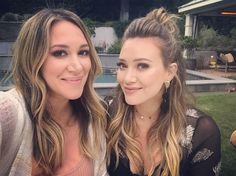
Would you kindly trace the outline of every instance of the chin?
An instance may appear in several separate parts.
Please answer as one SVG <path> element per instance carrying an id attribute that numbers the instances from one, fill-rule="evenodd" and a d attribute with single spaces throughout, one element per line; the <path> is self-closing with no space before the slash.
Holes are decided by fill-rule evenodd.
<path id="1" fill-rule="evenodd" d="M 138 103 L 138 101 L 134 99 L 126 98 L 125 99 L 126 103 L 129 105 L 137 105 Z"/>
<path id="2" fill-rule="evenodd" d="M 74 100 L 79 99 L 82 95 L 82 91 L 81 93 L 70 95 L 69 95 L 66 97 L 70 100 Z"/>

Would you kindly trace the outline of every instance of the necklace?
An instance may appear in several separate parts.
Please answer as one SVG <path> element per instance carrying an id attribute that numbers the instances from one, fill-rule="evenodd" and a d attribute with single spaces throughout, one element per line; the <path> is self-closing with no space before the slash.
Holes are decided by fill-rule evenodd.
<path id="1" fill-rule="evenodd" d="M 156 110 L 150 115 L 149 116 L 145 116 L 138 112 L 136 108 L 135 110 L 136 115 L 137 114 L 139 118 L 143 120 L 144 119 L 146 119 L 146 117 L 149 119 L 152 119 L 152 116 L 158 111 Z"/>

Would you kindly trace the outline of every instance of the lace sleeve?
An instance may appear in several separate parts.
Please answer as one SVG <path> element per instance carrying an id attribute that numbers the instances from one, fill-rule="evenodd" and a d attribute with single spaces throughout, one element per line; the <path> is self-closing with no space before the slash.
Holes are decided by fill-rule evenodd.
<path id="1" fill-rule="evenodd" d="M 192 141 L 193 148 L 189 158 L 189 162 L 188 176 L 218 176 L 220 171 L 221 157 L 221 148 L 220 133 L 219 129 L 216 124 L 212 119 L 211 117 L 205 116 L 201 116 L 198 120 L 196 126 Z"/>
<path id="2" fill-rule="evenodd" d="M 12 139 L 13 141 L 16 127 L 17 121 L 17 107 L 15 103 L 10 99 L 8 99 L 1 94 L 0 95 L 0 136 L 0 159 L 2 158 L 2 154 L 4 154 L 9 149 L 12 144 Z"/>

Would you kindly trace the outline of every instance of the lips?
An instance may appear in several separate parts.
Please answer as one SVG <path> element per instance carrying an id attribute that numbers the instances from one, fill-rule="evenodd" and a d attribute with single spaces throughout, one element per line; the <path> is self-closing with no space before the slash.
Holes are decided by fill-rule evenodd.
<path id="1" fill-rule="evenodd" d="M 123 87 L 124 92 L 127 94 L 132 94 L 140 90 L 142 88 L 136 87 Z"/>
<path id="2" fill-rule="evenodd" d="M 82 79 L 82 77 L 70 77 L 66 78 L 62 78 L 62 80 L 67 82 L 68 83 L 80 83 Z"/>

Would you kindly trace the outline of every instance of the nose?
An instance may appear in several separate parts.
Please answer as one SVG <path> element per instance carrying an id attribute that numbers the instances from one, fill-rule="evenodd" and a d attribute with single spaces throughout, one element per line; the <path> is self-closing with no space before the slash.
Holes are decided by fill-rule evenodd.
<path id="1" fill-rule="evenodd" d="M 131 69 L 127 69 L 127 70 L 124 74 L 124 80 L 126 84 L 128 84 L 133 83 L 137 81 L 137 77 L 136 73 L 133 69 L 129 68 Z"/>
<path id="2" fill-rule="evenodd" d="M 81 63 L 80 58 L 77 56 L 72 56 L 69 61 L 69 63 L 67 67 L 67 70 L 70 72 L 74 72 L 75 73 L 80 72 L 83 68 L 82 64 Z"/>

